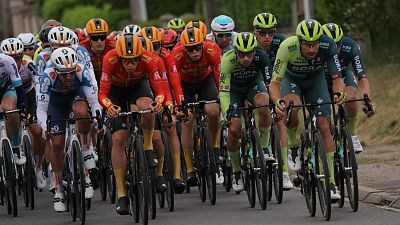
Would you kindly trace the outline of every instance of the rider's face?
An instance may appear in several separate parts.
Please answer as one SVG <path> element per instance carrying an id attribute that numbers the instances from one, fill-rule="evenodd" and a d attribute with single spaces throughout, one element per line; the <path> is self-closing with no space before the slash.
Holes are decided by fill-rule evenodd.
<path id="1" fill-rule="evenodd" d="M 254 58 L 255 52 L 254 50 L 250 52 L 244 52 L 236 51 L 238 62 L 241 65 L 245 67 L 248 67 L 252 62 Z"/>
<path id="2" fill-rule="evenodd" d="M 95 34 L 97 35 L 92 35 L 90 36 L 90 40 L 91 46 L 94 51 L 100 52 L 104 51 L 106 43 L 107 34 Z"/>
<path id="3" fill-rule="evenodd" d="M 127 72 L 131 72 L 135 71 L 135 70 L 139 64 L 141 57 L 135 57 L 137 58 L 121 59 L 120 58 L 121 62 L 121 63 L 123 67 Z"/>
<path id="4" fill-rule="evenodd" d="M 255 29 L 255 34 L 256 32 L 258 42 L 260 45 L 260 46 L 265 48 L 270 46 L 275 35 L 276 29 L 274 28 L 268 29 L 264 29 L 258 28 L 260 29 Z"/>
<path id="5" fill-rule="evenodd" d="M 319 49 L 320 43 L 319 41 L 315 41 L 311 42 L 301 41 L 300 43 L 301 47 L 301 51 L 303 55 L 304 56 L 309 60 L 311 60 L 315 58 L 317 54 Z"/>
<path id="6" fill-rule="evenodd" d="M 190 59 L 190 60 L 195 61 L 201 60 L 200 59 L 202 55 L 203 44 L 199 44 L 197 45 L 185 47 L 185 49 Z"/>

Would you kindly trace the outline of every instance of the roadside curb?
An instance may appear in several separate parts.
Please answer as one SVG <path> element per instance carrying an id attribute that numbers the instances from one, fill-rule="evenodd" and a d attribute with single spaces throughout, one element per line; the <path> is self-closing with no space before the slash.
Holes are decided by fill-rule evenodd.
<path id="1" fill-rule="evenodd" d="M 366 203 L 378 205 L 382 206 L 386 206 L 395 208 L 400 209 L 400 193 L 391 193 L 387 192 L 384 190 L 378 189 L 362 186 L 359 185 L 359 201 Z"/>

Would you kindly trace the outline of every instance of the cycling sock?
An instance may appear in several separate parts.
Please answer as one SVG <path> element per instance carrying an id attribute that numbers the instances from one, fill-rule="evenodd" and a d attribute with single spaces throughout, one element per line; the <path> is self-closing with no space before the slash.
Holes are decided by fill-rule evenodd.
<path id="1" fill-rule="evenodd" d="M 231 158 L 232 169 L 233 173 L 238 172 L 240 172 L 240 159 L 239 155 L 240 151 L 236 151 L 234 152 L 228 151 L 228 153 Z"/>
<path id="2" fill-rule="evenodd" d="M 157 169 L 157 176 L 163 176 L 163 170 L 164 156 L 160 157 L 157 157 L 158 162 Z"/>
<path id="3" fill-rule="evenodd" d="M 153 134 L 153 130 L 147 130 L 143 129 L 143 135 L 144 139 L 143 148 L 145 151 L 149 150 L 153 150 L 153 145 L 152 140 Z"/>
<path id="4" fill-rule="evenodd" d="M 63 187 L 61 179 L 61 172 L 54 172 L 55 182 L 55 192 L 60 193 L 64 192 L 63 191 Z"/>
<path id="5" fill-rule="evenodd" d="M 185 150 L 184 151 L 184 156 L 186 164 L 187 169 L 187 173 L 192 172 L 193 170 L 193 150 L 187 150 L 189 149 Z"/>
<path id="6" fill-rule="evenodd" d="M 299 147 L 299 141 L 296 137 L 296 133 L 297 127 L 293 127 L 295 128 L 286 128 L 288 137 L 288 147 L 290 148 L 295 147 Z"/>
<path id="7" fill-rule="evenodd" d="M 355 117 L 349 117 L 348 120 L 348 125 L 349 131 L 351 135 L 355 135 L 356 133 L 356 128 L 357 116 Z"/>
<path id="8" fill-rule="evenodd" d="M 116 182 L 118 193 L 118 198 L 122 198 L 121 197 L 127 196 L 127 193 L 125 185 L 125 170 L 123 169 L 115 169 L 114 172 Z"/>
<path id="9" fill-rule="evenodd" d="M 283 166 L 283 172 L 289 173 L 288 172 L 288 147 L 283 147 L 282 145 L 282 150 Z"/>
<path id="10" fill-rule="evenodd" d="M 20 137 L 18 129 L 17 129 L 13 131 L 12 134 L 12 139 L 11 143 L 12 147 L 18 147 L 20 143 Z"/>
<path id="11" fill-rule="evenodd" d="M 333 164 L 334 152 L 332 151 L 333 152 L 328 152 L 326 153 L 328 165 L 329 172 L 330 178 L 330 183 L 337 185 L 335 184 L 334 173 L 334 168 Z"/>
<path id="12" fill-rule="evenodd" d="M 176 180 L 180 180 L 181 178 L 181 167 L 180 154 L 172 154 L 172 161 L 174 170 L 173 175 L 173 179 Z"/>
<path id="13" fill-rule="evenodd" d="M 261 145 L 263 149 L 267 148 L 269 144 L 270 132 L 270 127 L 259 127 L 260 137 L 261 141 Z"/>

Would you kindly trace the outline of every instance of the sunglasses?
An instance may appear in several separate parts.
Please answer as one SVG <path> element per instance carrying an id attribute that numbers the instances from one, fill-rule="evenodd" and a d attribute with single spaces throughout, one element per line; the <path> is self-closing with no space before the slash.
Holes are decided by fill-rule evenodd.
<path id="1" fill-rule="evenodd" d="M 163 49 L 164 48 L 170 51 L 174 48 L 175 44 L 170 44 L 168 45 L 163 45 Z"/>
<path id="2" fill-rule="evenodd" d="M 232 33 L 215 33 L 215 35 L 216 37 L 221 39 L 226 38 L 227 38 L 227 39 L 232 37 Z"/>
<path id="3" fill-rule="evenodd" d="M 319 41 L 308 42 L 306 41 L 301 41 L 301 45 L 308 48 L 317 47 L 319 47 L 320 43 Z"/>
<path id="4" fill-rule="evenodd" d="M 103 35 L 91 35 L 90 38 L 91 40 L 97 42 L 98 40 L 103 41 L 105 41 L 107 37 L 107 35 L 105 34 Z"/>
<path id="5" fill-rule="evenodd" d="M 243 58 L 247 56 L 249 58 L 253 57 L 255 53 L 254 49 L 253 51 L 247 52 L 236 51 L 239 58 Z"/>
<path id="6" fill-rule="evenodd" d="M 34 47 L 28 47 L 24 48 L 24 51 L 33 51 L 34 49 Z"/>
<path id="7" fill-rule="evenodd" d="M 257 34 L 264 37 L 268 34 L 269 37 L 273 36 L 275 34 L 276 30 L 277 29 L 257 29 Z"/>
<path id="8" fill-rule="evenodd" d="M 185 47 L 185 50 L 189 53 L 193 53 L 194 51 L 199 52 L 202 48 L 202 44 L 199 44 L 197 45 Z"/>
<path id="9" fill-rule="evenodd" d="M 141 58 L 142 57 L 137 57 L 133 58 L 122 58 L 120 59 L 122 63 L 126 64 L 129 65 L 127 64 L 132 64 L 134 65 L 140 62 Z"/>
<path id="10" fill-rule="evenodd" d="M 159 43 L 153 43 L 153 50 L 156 51 L 160 49 L 161 47 L 161 43 L 157 42 Z"/>

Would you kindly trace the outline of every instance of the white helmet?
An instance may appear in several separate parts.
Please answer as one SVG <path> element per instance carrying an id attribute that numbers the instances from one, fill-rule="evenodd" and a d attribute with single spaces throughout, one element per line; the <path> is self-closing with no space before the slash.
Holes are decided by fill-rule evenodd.
<path id="1" fill-rule="evenodd" d="M 12 56 L 16 55 L 21 54 L 24 52 L 24 46 L 20 39 L 16 38 L 8 38 L 4 40 L 3 40 L 1 44 L 1 50 L 4 54 Z"/>
<path id="2" fill-rule="evenodd" d="M 128 26 L 124 27 L 123 32 L 123 34 L 134 34 L 139 35 L 141 30 L 141 27 L 137 25 L 132 24 L 130 25 L 126 25 Z"/>
<path id="3" fill-rule="evenodd" d="M 35 45 L 36 44 L 36 40 L 33 34 L 28 32 L 24 32 L 26 33 L 21 33 L 16 37 L 19 39 L 20 39 L 24 46 L 25 47 L 30 47 Z"/>
<path id="4" fill-rule="evenodd" d="M 62 48 L 57 48 L 51 55 L 51 61 L 56 69 L 60 71 L 72 71 L 76 69 L 76 66 L 78 62 L 78 58 L 76 53 L 72 48 L 66 47 L 60 47 Z"/>
<path id="5" fill-rule="evenodd" d="M 72 32 L 69 28 L 61 26 L 59 26 L 51 29 L 48 34 L 48 40 L 50 44 L 64 44 L 69 45 L 72 43 L 73 39 L 71 32 Z"/>
<path id="6" fill-rule="evenodd" d="M 79 44 L 79 40 L 77 34 L 73 31 L 71 30 L 72 39 L 72 43 L 70 44 L 75 45 Z"/>
<path id="7" fill-rule="evenodd" d="M 211 27 L 212 31 L 215 32 L 230 32 L 234 30 L 235 26 L 234 22 L 231 17 L 225 15 L 221 15 L 216 17 L 212 20 Z"/>

